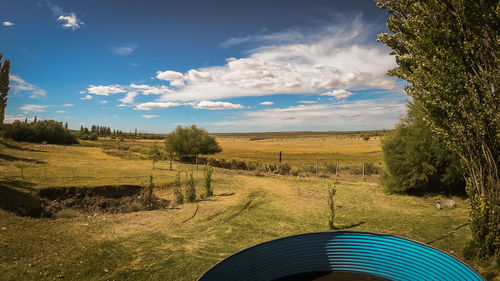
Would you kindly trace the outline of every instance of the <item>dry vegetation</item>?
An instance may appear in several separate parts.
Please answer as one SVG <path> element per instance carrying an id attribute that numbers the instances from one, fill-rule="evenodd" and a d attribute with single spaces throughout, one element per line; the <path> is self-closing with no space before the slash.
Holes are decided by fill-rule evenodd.
<path id="1" fill-rule="evenodd" d="M 67 209 L 54 218 L 36 218 L 16 215 L 13 210 L 0 209 L 0 276 L 5 280 L 63 279 L 82 280 L 195 280 L 206 270 L 223 258 L 252 245 L 280 237 L 306 232 L 328 230 L 327 190 L 330 179 L 307 177 L 256 177 L 246 172 L 215 169 L 213 182 L 214 196 L 176 206 L 172 204 L 163 209 L 114 214 Z M 153 177 L 155 195 L 172 202 L 172 183 L 178 171 L 182 171 L 182 181 L 185 182 L 185 172 L 193 170 L 198 195 L 203 193 L 203 170 L 195 171 L 194 166 L 175 163 L 171 172 L 168 161 L 159 161 L 152 170 L 152 160 L 141 160 L 138 154 L 134 159 L 110 155 L 104 148 L 77 146 L 40 146 L 31 144 L 5 143 L 0 145 L 0 201 L 10 196 L 33 200 L 40 189 L 66 186 L 147 185 L 150 173 Z M 468 211 L 466 203 L 462 198 L 454 198 L 457 204 L 455 208 L 438 210 L 434 206 L 441 196 L 419 197 L 386 194 L 377 183 L 341 181 L 337 185 L 335 226 L 339 229 L 361 230 L 397 234 L 425 242 L 440 238 L 455 228 L 467 222 Z M 218 136 L 225 157 L 242 157 L 240 151 L 250 159 L 264 155 L 275 157 L 277 151 L 300 160 L 302 152 L 311 157 L 340 154 L 352 160 L 371 154 L 376 160 L 380 151 L 377 137 L 368 141 L 330 137 L 293 138 L 252 140 L 242 137 Z M 461 257 L 471 235 L 467 225 L 432 244 Z M 126 141 L 118 145 L 137 146 L 152 146 L 154 141 Z M 103 147 L 116 145 L 115 141 L 100 142 Z M 110 150 L 125 151 L 115 147 Z M 19 165 L 23 166 L 22 178 Z"/>

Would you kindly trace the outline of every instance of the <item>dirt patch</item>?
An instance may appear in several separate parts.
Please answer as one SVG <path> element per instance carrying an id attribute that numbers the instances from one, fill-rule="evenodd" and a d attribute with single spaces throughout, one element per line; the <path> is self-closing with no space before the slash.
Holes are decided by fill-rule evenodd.
<path id="1" fill-rule="evenodd" d="M 49 188 L 40 190 L 38 194 L 42 206 L 46 213 L 53 215 L 64 209 L 76 209 L 88 213 L 119 213 L 136 211 L 157 209 L 167 207 L 169 203 L 167 200 L 158 198 L 154 195 L 152 188 L 133 185 L 119 185 L 115 186 L 81 187 L 65 187 Z"/>

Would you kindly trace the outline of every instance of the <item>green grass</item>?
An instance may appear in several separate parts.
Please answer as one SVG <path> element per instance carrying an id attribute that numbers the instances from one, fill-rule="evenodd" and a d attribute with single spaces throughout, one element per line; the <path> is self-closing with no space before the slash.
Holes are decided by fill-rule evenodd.
<path id="1" fill-rule="evenodd" d="M 86 280 L 195 280 L 205 271 L 225 257 L 255 244 L 286 236 L 302 233 L 328 230 L 327 187 L 332 181 L 327 179 L 284 177 L 257 177 L 241 172 L 215 169 L 213 178 L 214 196 L 195 202 L 161 210 L 111 214 L 69 213 L 54 219 L 48 219 L 19 216 L 10 211 L 0 209 L 0 275 L 2 280 L 51 280 L 55 279 Z M 30 144 L 1 145 L 0 160 L 0 201 L 5 200 L 4 194 L 19 197 L 17 203 L 33 197 L 37 189 L 58 186 L 93 186 L 111 184 L 142 184 L 153 172 L 157 196 L 172 199 L 172 191 L 169 186 L 178 170 L 187 171 L 194 167 L 176 163 L 173 171 L 169 171 L 167 162 L 156 163 L 158 169 L 152 170 L 152 162 L 148 160 L 129 160 L 109 155 L 97 148 L 74 146 L 70 147 L 50 146 L 38 151 Z M 386 194 L 378 184 L 341 181 L 337 184 L 335 225 L 337 229 L 361 230 L 400 235 L 423 242 L 429 242 L 449 233 L 453 229 L 467 222 L 468 210 L 465 200 L 455 197 L 456 208 L 437 210 L 435 204 L 442 196 L 416 197 Z M 431 244 L 461 257 L 471 234 L 468 225 Z M 202 170 L 194 172 L 198 197 L 203 191 Z M 26 164 L 23 179 L 14 161 L 21 161 Z M 188 220 L 194 213 L 198 206 L 198 212 L 192 219 Z M 43 176 L 46 168 L 47 178 Z"/>

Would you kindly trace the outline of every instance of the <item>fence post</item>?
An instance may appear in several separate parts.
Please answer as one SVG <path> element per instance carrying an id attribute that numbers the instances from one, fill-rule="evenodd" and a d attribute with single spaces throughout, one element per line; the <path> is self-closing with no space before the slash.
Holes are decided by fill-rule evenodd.
<path id="1" fill-rule="evenodd" d="M 363 168 L 362 166 L 363 176 L 363 181 L 365 181 L 365 164 L 363 161 Z"/>
<path id="2" fill-rule="evenodd" d="M 339 161 L 337 159 L 336 164 L 336 181 L 338 178 L 339 165 Z"/>
<path id="3" fill-rule="evenodd" d="M 280 151 L 279 156 L 279 162 L 281 165 L 282 159 L 282 151 Z"/>

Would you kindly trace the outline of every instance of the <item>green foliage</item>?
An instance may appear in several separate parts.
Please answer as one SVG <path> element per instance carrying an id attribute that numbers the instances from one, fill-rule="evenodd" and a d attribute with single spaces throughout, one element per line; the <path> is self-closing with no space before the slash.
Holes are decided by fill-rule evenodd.
<path id="1" fill-rule="evenodd" d="M 10 63 L 10 59 L 5 59 L 4 63 L 2 65 L 1 59 L 2 61 L 3 54 L 0 53 L 0 126 L 3 124 L 5 115 L 5 109 L 7 105 L 7 100 L 9 89 L 10 89 L 9 84 Z"/>
<path id="2" fill-rule="evenodd" d="M 329 184 L 328 189 L 328 201 L 329 213 L 329 217 L 328 226 L 330 230 L 334 230 L 335 228 L 334 224 L 335 214 L 334 198 L 336 193 L 336 189 L 334 185 Z"/>
<path id="3" fill-rule="evenodd" d="M 166 147 L 166 151 L 170 153 L 175 153 L 179 155 L 213 154 L 223 151 L 219 145 L 214 137 L 210 136 L 205 129 L 199 128 L 195 125 L 190 126 L 192 127 L 185 127 L 179 126 L 172 132 L 166 136 L 165 143 Z"/>
<path id="4" fill-rule="evenodd" d="M 498 190 L 500 185 L 500 96 L 498 92 L 500 85 L 500 42 L 498 32 L 500 28 L 500 2 L 493 0 L 480 0 L 474 1 L 452 0 L 441 1 L 379 0 L 376 4 L 389 11 L 388 27 L 391 33 L 379 34 L 379 40 L 394 50 L 391 54 L 396 55 L 397 67 L 388 73 L 406 80 L 409 84 L 405 89 L 415 102 L 422 105 L 426 122 L 436 136 L 460 156 L 471 183 L 467 191 L 469 198 L 480 198 L 488 208 L 485 216 L 496 221 L 483 224 L 479 221 L 474 230 L 473 236 L 476 242 L 478 255 L 486 257 L 500 254 L 500 235 L 492 240 L 485 239 L 489 232 L 497 233 L 500 226 L 500 194 Z M 470 204 L 483 204 L 480 201 L 473 199 Z M 476 216 L 471 216 L 471 223 L 475 225 Z M 489 227 L 489 223 L 497 226 L 496 231 Z M 471 205 L 472 210 L 480 207 Z"/>
<path id="5" fill-rule="evenodd" d="M 209 165 L 211 164 L 207 163 L 204 168 L 204 179 L 206 194 L 205 192 L 206 197 L 211 196 L 213 195 L 212 180 L 213 168 Z"/>
<path id="6" fill-rule="evenodd" d="M 162 155 L 159 149 L 158 149 L 155 144 L 149 151 L 149 157 L 153 162 L 153 168 L 154 170 L 155 163 L 161 159 L 162 157 Z"/>
<path id="7" fill-rule="evenodd" d="M 4 124 L 4 137 L 10 139 L 21 141 L 38 143 L 45 142 L 55 144 L 73 144 L 78 143 L 77 138 L 71 134 L 69 130 L 64 128 L 62 123 L 52 120 L 48 120 L 29 123 L 25 123 L 17 120 L 10 124 Z"/>
<path id="8" fill-rule="evenodd" d="M 194 202 L 196 199 L 196 191 L 194 179 L 193 174 L 193 172 L 191 172 L 186 182 L 186 195 L 185 197 L 187 202 Z"/>
<path id="9" fill-rule="evenodd" d="M 461 171 L 459 157 L 444 146 L 443 143 L 433 138 L 430 128 L 425 124 L 423 114 L 419 107 L 414 104 L 409 104 L 407 117 L 401 120 L 394 130 L 383 138 L 382 143 L 383 155 L 385 167 L 381 177 L 381 182 L 389 192 L 403 192 L 414 193 L 435 192 L 456 193 L 464 194 L 465 190 L 465 185 Z"/>
<path id="10" fill-rule="evenodd" d="M 182 195 L 181 186 L 180 172 L 178 172 L 175 178 L 173 186 L 174 203 L 177 205 L 183 204 L 184 200 L 184 196 Z"/>

